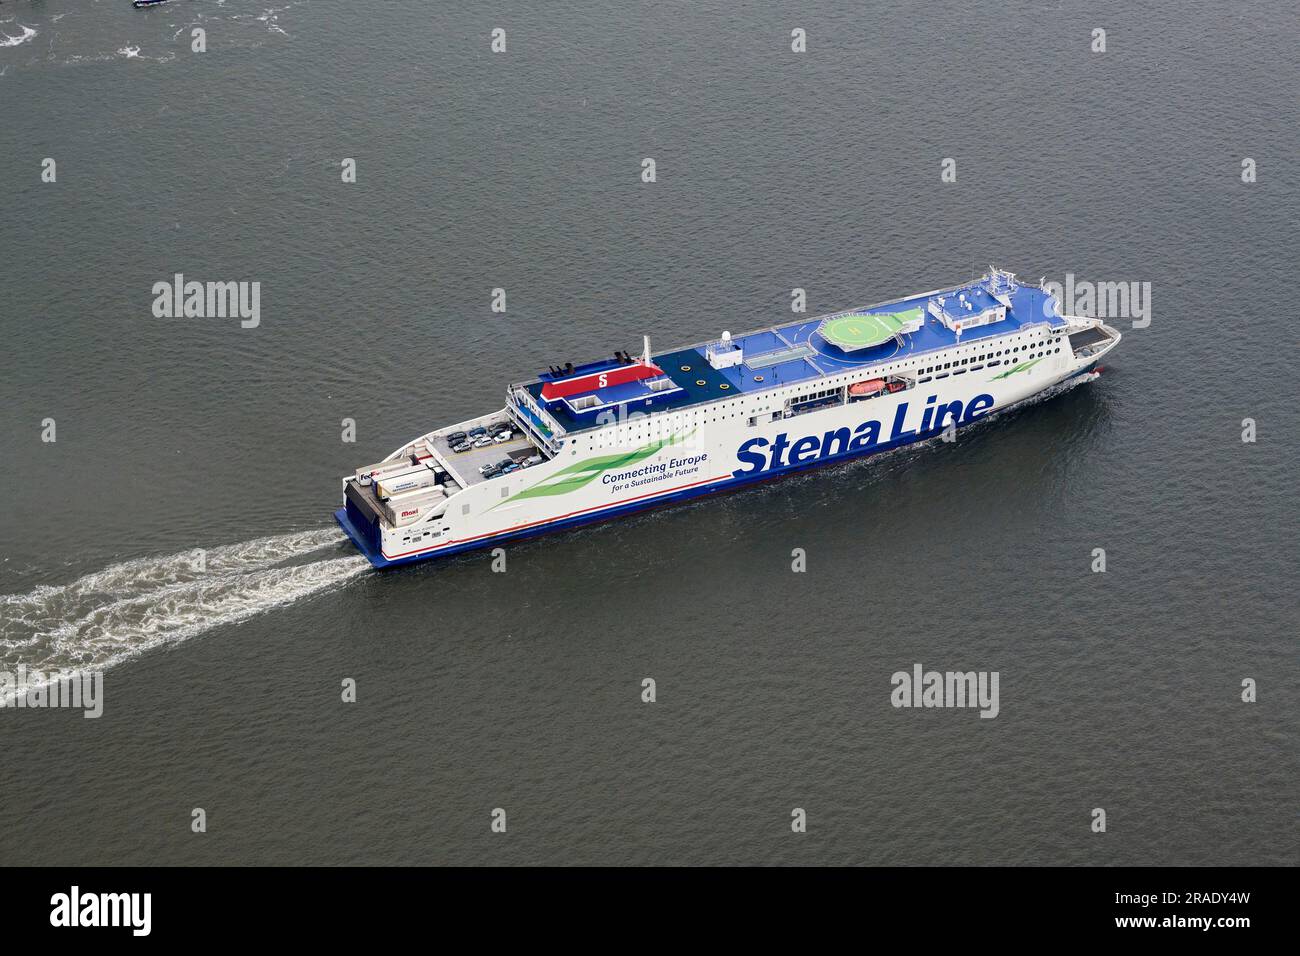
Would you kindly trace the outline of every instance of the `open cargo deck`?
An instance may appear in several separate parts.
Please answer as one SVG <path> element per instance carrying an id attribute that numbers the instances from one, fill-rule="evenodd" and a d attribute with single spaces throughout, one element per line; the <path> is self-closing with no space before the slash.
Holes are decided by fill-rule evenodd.
<path id="1" fill-rule="evenodd" d="M 452 451 L 446 439 L 440 435 L 432 437 L 429 441 L 447 468 L 460 484 L 467 487 L 487 480 L 479 470 L 483 465 L 499 463 L 508 458 L 519 463 L 533 455 L 543 455 L 542 450 L 517 430 L 508 442 L 496 443 L 480 448 L 473 448 L 459 453 Z"/>

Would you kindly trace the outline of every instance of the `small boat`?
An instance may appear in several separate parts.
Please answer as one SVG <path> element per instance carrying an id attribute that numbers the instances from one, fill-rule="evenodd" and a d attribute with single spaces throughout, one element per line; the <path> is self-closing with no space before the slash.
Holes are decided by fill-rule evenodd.
<path id="1" fill-rule="evenodd" d="M 849 388 L 849 395 L 855 397 L 873 395 L 879 392 L 885 388 L 887 383 L 884 379 L 878 378 L 854 383 Z"/>
<path id="2" fill-rule="evenodd" d="M 144 8 L 162 4 L 168 2 L 168 0 L 133 0 L 133 6 L 136 8 Z"/>

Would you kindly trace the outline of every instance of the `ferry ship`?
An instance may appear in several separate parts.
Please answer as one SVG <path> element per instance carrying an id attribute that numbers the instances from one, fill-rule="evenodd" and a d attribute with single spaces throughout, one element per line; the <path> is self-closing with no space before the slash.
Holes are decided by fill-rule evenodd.
<path id="1" fill-rule="evenodd" d="M 1062 315 L 1059 301 L 1043 287 L 1020 283 L 1013 274 L 994 268 L 975 282 L 733 336 L 728 332 L 699 345 L 652 354 L 648 337 L 639 356 L 617 351 L 611 358 L 580 365 L 553 365 L 530 381 L 508 386 L 503 409 L 426 433 L 379 461 L 343 478 L 343 505 L 334 516 L 356 546 L 376 568 L 433 558 L 572 527 L 921 441 L 961 428 L 1076 376 L 1092 373 L 1122 335 L 1098 319 Z"/>

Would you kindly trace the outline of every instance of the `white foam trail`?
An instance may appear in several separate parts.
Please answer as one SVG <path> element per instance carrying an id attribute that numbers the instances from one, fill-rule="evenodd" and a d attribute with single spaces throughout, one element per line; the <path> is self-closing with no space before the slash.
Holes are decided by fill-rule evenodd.
<path id="1" fill-rule="evenodd" d="M 284 563 L 346 540 L 337 530 L 318 530 L 264 538 L 211 549 L 199 564 L 199 551 L 125 562 L 85 576 L 68 585 L 42 586 L 26 594 L 0 596 L 0 668 L 14 675 L 18 665 L 44 673 L 44 680 L 31 679 L 8 696 L 66 674 L 107 668 L 158 646 L 176 643 L 219 626 L 238 622 L 273 608 L 283 606 L 361 574 L 370 565 L 360 556 L 334 557 L 294 564 Z"/>
<path id="2" fill-rule="evenodd" d="M 0 31 L 0 48 L 17 46 L 36 36 L 38 31 L 32 28 L 18 24 L 23 33 L 17 36 L 10 36 L 6 31 Z"/>

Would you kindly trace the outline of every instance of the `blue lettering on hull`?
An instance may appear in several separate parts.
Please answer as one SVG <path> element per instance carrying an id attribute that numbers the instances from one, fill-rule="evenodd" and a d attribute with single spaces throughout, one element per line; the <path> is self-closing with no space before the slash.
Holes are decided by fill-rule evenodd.
<path id="1" fill-rule="evenodd" d="M 731 472 L 734 479 L 806 465 L 827 458 L 836 458 L 846 454 L 859 454 L 907 443 L 929 434 L 941 432 L 949 422 L 959 426 L 968 424 L 986 414 L 995 402 L 991 395 L 982 392 L 965 405 L 959 400 L 936 407 L 937 395 L 927 399 L 920 424 L 915 428 L 906 428 L 910 403 L 903 402 L 897 407 L 888 440 L 881 444 L 882 423 L 874 420 L 862 422 L 850 433 L 847 426 L 819 435 L 805 436 L 792 441 L 786 433 L 778 434 L 772 441 L 762 437 L 746 440 L 737 451 L 737 459 L 746 466 Z"/>

